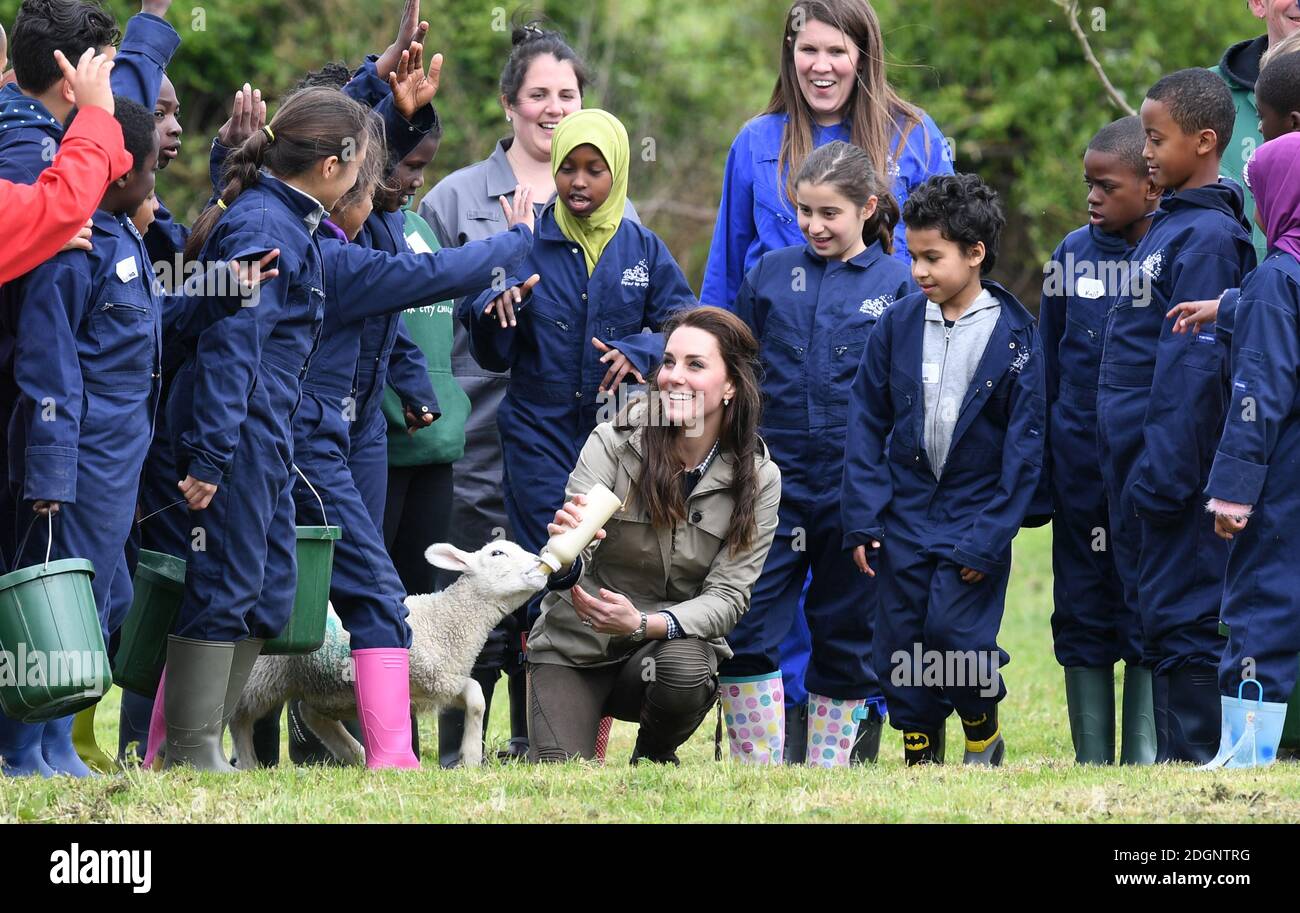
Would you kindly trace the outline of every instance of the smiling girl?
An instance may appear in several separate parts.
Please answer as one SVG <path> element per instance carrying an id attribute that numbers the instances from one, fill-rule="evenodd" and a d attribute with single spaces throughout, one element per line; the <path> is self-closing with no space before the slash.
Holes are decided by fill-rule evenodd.
<path id="1" fill-rule="evenodd" d="M 811 632 L 812 649 L 808 672 L 808 762 L 822 766 L 845 766 L 859 729 L 869 730 L 868 743 L 878 745 L 884 705 L 870 659 L 876 595 L 874 581 L 863 584 L 848 553 L 841 549 L 840 495 L 849 393 L 869 333 L 889 305 L 916 290 L 903 263 L 890 256 L 899 210 L 863 150 L 838 140 L 816 150 L 807 158 L 796 179 L 797 220 L 808 243 L 765 254 L 746 278 L 734 308 L 759 339 L 763 370 L 763 437 L 783 472 L 783 492 L 776 540 L 753 594 L 753 606 L 729 637 L 736 656 L 722 665 L 724 706 L 729 718 L 744 717 L 744 702 L 770 697 L 779 716 L 758 738 L 729 723 L 732 756 L 749 763 L 781 763 L 785 728 L 779 664 L 780 645 L 800 609 L 800 591 L 808 573 L 813 577 L 802 609 Z M 794 745 L 785 753 L 794 764 L 805 759 Z M 793 274 L 806 277 L 801 285 L 790 282 Z"/>

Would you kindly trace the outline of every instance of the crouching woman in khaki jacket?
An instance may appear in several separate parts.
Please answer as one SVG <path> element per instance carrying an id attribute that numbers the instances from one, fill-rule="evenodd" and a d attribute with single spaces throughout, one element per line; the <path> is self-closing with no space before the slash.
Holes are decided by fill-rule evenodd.
<path id="1" fill-rule="evenodd" d="M 751 590 L 762 569 L 777 525 L 781 473 L 757 433 L 762 399 L 756 378 L 757 342 L 743 322 L 722 308 L 702 307 L 678 314 L 665 328 L 665 362 L 650 380 L 649 396 L 633 402 L 613 421 L 599 425 L 588 439 L 565 488 L 569 499 L 548 529 L 553 535 L 580 522 L 587 492 L 599 481 L 621 498 L 623 505 L 579 559 L 553 576 L 528 642 L 528 722 L 531 760 L 552 761 L 594 757 L 597 725 L 604 714 L 641 724 L 632 759 L 677 763 L 675 751 L 695 731 L 716 698 L 718 662 L 733 655 L 724 638 L 749 607 Z"/>

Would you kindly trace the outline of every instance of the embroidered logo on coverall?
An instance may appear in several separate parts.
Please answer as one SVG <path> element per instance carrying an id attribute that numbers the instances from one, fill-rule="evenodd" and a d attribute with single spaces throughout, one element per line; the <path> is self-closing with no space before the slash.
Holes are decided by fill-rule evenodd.
<path id="1" fill-rule="evenodd" d="M 879 318 L 883 312 L 895 299 L 893 295 L 886 294 L 875 298 L 865 299 L 860 308 L 859 312 L 875 318 Z"/>
<path id="2" fill-rule="evenodd" d="M 646 260 L 642 259 L 635 267 L 623 271 L 621 283 L 623 287 L 635 287 L 644 288 L 649 286 L 649 280 L 648 265 Z"/>

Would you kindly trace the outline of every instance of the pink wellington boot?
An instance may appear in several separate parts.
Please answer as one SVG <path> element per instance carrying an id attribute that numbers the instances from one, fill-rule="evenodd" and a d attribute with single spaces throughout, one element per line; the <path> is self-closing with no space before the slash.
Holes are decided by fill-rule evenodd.
<path id="1" fill-rule="evenodd" d="M 157 754 L 165 744 L 167 731 L 164 707 L 164 691 L 166 676 L 166 668 L 164 667 L 155 696 L 150 721 L 145 754 L 141 764 L 145 770 L 161 769 L 161 759 Z"/>
<path id="2" fill-rule="evenodd" d="M 409 650 L 401 648 L 372 648 L 352 651 L 355 676 L 354 683 L 359 721 L 363 731 L 367 767 L 371 769 L 395 768 L 418 769 L 421 765 L 411 749 L 409 679 Z"/>

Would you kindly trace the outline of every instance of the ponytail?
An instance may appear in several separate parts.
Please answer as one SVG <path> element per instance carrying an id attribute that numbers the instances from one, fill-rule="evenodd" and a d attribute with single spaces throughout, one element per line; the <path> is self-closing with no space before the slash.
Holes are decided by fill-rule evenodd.
<path id="1" fill-rule="evenodd" d="M 186 261 L 197 260 L 213 229 L 242 193 L 258 182 L 263 167 L 280 177 L 295 177 L 306 173 L 321 160 L 333 156 L 346 160 L 359 154 L 367 147 L 372 130 L 370 110 L 334 88 L 312 87 L 297 91 L 287 97 L 268 125 L 255 132 L 226 158 L 223 175 L 224 183 L 216 204 L 207 208 L 194 223 L 185 250 Z"/>
<path id="2" fill-rule="evenodd" d="M 863 224 L 863 241 L 869 246 L 878 240 L 886 254 L 893 254 L 894 231 L 900 219 L 900 210 L 896 199 L 881 179 L 868 154 L 857 146 L 841 141 L 833 141 L 817 148 L 805 159 L 792 185 L 795 189 L 801 184 L 829 184 L 842 196 L 849 200 L 859 209 L 865 207 L 872 196 L 877 198 L 876 212 Z"/>

